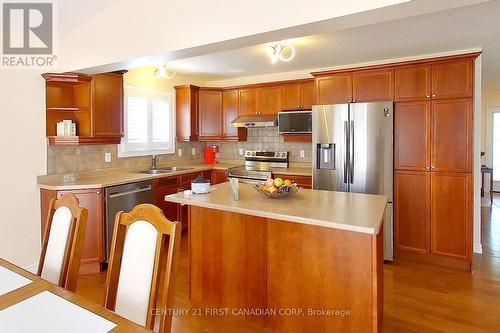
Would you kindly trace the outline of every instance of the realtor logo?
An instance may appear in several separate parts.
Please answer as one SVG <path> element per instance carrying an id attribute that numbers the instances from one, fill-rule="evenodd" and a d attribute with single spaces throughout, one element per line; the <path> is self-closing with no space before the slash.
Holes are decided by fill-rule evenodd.
<path id="1" fill-rule="evenodd" d="M 2 67 L 48 67 L 52 66 L 55 59 L 54 50 L 54 5 L 52 1 L 24 2 L 15 1 L 2 2 L 2 44 L 3 48 L 2 63 Z"/>

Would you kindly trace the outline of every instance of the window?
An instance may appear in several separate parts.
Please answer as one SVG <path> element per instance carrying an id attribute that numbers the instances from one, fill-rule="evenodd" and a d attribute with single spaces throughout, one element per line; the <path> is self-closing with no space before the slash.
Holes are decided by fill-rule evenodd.
<path id="1" fill-rule="evenodd" d="M 493 146 L 493 150 L 492 159 L 494 172 L 493 173 L 494 181 L 500 181 L 500 112 L 493 112 L 493 127 L 492 132 Z"/>
<path id="2" fill-rule="evenodd" d="M 125 96 L 124 107 L 125 135 L 119 146 L 118 153 L 119 157 L 174 153 L 174 114 L 172 110 L 171 94 L 164 92 L 132 86 L 124 86 L 124 93 Z"/>

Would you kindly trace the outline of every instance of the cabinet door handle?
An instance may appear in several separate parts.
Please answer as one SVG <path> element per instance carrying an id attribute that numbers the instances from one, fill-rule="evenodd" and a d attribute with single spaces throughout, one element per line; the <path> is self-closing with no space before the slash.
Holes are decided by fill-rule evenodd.
<path id="1" fill-rule="evenodd" d="M 96 193 L 96 194 L 100 194 L 101 192 L 99 189 Z"/>
<path id="2" fill-rule="evenodd" d="M 434 170 L 435 168 L 434 164 L 432 167 L 431 165 L 431 170 Z"/>
<path id="3" fill-rule="evenodd" d="M 436 94 L 432 94 L 433 99 L 434 98 L 438 96 Z"/>
<path id="4" fill-rule="evenodd" d="M 429 95 L 427 95 L 426 98 L 430 99 L 432 97 Z"/>
<path id="5" fill-rule="evenodd" d="M 356 103 L 356 100 L 352 100 L 352 103 Z"/>
<path id="6" fill-rule="evenodd" d="M 430 167 L 428 166 L 425 167 L 426 170 L 430 170 Z"/>

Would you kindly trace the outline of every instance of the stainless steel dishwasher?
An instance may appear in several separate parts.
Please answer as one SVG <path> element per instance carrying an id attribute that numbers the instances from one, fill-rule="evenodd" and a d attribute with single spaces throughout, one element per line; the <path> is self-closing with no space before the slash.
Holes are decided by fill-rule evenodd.
<path id="1" fill-rule="evenodd" d="M 153 203 L 154 197 L 151 181 L 143 181 L 145 182 L 140 182 L 116 186 L 105 188 L 106 206 L 105 236 L 106 250 L 105 262 L 108 262 L 109 258 L 116 213 L 120 211 L 124 211 L 127 212 L 131 210 L 137 205 L 145 203 Z"/>

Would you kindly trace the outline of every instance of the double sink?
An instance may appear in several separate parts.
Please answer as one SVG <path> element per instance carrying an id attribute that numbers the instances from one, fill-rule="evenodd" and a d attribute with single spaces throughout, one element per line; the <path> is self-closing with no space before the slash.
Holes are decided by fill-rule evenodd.
<path id="1" fill-rule="evenodd" d="M 150 169 L 142 171 L 139 172 L 145 174 L 154 175 L 165 174 L 174 172 L 190 170 L 194 168 L 171 167 L 166 167 L 164 168 L 160 168 Z"/>

